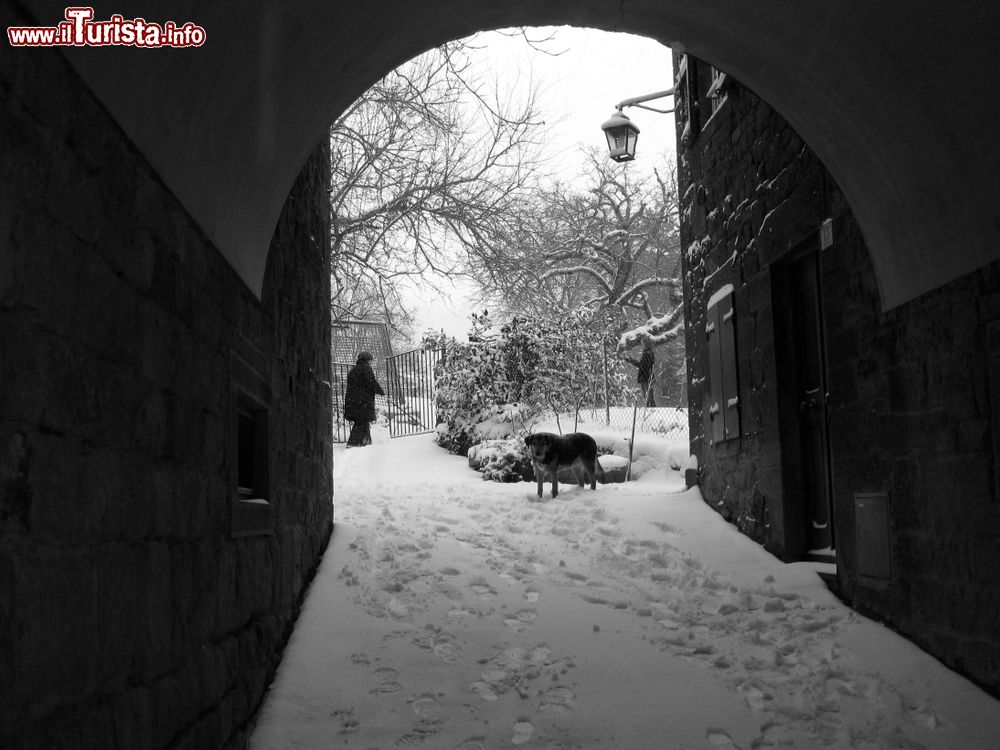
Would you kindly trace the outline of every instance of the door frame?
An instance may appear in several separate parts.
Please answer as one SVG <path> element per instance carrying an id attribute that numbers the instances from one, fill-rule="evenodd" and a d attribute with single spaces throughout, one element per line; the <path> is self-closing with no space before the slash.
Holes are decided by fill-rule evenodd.
<path id="1" fill-rule="evenodd" d="M 818 231 L 811 234 L 771 265 L 775 350 L 778 379 L 778 404 L 784 502 L 785 544 L 789 558 L 836 562 L 836 508 L 829 423 L 829 371 L 826 344 L 827 337 L 822 277 L 822 252 L 819 248 Z M 823 399 L 821 421 L 823 433 L 823 453 L 830 547 L 830 554 L 815 554 L 811 552 L 810 531 L 812 520 L 807 494 L 809 482 L 805 474 L 807 469 L 803 454 L 803 419 L 800 408 L 801 375 L 798 357 L 801 345 L 794 321 L 797 309 L 794 301 L 795 265 L 811 255 L 815 258 L 816 304 L 819 366 L 822 379 Z"/>

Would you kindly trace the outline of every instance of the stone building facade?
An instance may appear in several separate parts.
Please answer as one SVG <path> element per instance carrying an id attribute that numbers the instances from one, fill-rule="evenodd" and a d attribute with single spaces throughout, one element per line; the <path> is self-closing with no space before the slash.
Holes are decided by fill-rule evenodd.
<path id="1" fill-rule="evenodd" d="M 236 748 L 244 745 L 247 724 L 273 674 L 306 587 L 332 530 L 332 509 L 327 212 L 328 156 L 321 147 L 309 158 L 286 203 L 273 238 L 261 297 L 248 289 L 69 65 L 54 50 L 15 50 L 0 44 L 0 494 L 0 745 L 11 749 Z"/>
<path id="2" fill-rule="evenodd" d="M 825 559 L 837 562 L 836 590 L 851 604 L 899 629 L 923 648 L 994 693 L 1000 693 L 1000 336 L 1000 264 L 993 263 L 893 309 L 882 309 L 878 277 L 852 211 L 828 171 L 787 122 L 745 87 L 694 58 L 676 55 L 678 156 L 688 360 L 691 450 L 699 459 L 701 489 L 707 504 L 784 560 Z"/>

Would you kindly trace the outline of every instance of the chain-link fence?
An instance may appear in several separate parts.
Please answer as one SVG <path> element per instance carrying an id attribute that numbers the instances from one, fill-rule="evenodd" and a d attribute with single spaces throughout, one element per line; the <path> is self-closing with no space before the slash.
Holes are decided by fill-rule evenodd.
<path id="1" fill-rule="evenodd" d="M 596 366 L 590 392 L 583 394 L 576 411 L 559 415 L 563 431 L 606 428 L 630 436 L 634 422 L 636 434 L 654 434 L 673 440 L 687 440 L 689 432 L 685 389 L 682 379 L 678 385 L 676 378 L 668 379 L 659 370 L 646 389 L 635 382 L 635 369 L 618 358 L 605 355 Z M 665 403 L 668 390 L 671 398 Z"/>
<path id="2" fill-rule="evenodd" d="M 688 411 L 686 407 L 663 406 L 646 406 L 640 394 L 632 405 L 595 405 L 582 407 L 578 412 L 561 414 L 559 418 L 559 424 L 564 432 L 608 429 L 626 435 L 631 435 L 634 417 L 636 434 L 658 435 L 671 440 L 688 441 Z"/>

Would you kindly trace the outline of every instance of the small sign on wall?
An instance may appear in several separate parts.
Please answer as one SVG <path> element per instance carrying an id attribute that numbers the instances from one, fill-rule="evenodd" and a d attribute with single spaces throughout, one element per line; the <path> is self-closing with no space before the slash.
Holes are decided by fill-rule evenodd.
<path id="1" fill-rule="evenodd" d="M 833 242 L 833 222 L 832 218 L 826 218 L 820 225 L 819 235 L 820 237 L 820 249 L 825 250 L 832 246 Z"/>

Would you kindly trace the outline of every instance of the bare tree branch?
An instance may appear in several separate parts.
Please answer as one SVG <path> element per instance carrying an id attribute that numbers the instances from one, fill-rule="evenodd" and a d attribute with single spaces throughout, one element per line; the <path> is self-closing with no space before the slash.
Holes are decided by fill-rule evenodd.
<path id="1" fill-rule="evenodd" d="M 331 213 L 333 309 L 357 317 L 361 309 L 402 333 L 400 282 L 433 274 L 446 278 L 459 276 L 482 255 L 493 255 L 500 239 L 509 235 L 516 213 L 542 164 L 535 89 L 529 90 L 521 99 L 489 89 L 477 75 L 467 53 L 475 42 L 470 40 L 448 43 L 417 58 L 379 81 L 331 127 Z"/>
<path id="2" fill-rule="evenodd" d="M 680 284 L 680 256 L 675 183 L 669 177 L 673 168 L 654 171 L 653 179 L 637 179 L 625 165 L 614 165 L 592 151 L 586 154 L 589 167 L 588 182 L 582 190 L 569 190 L 561 185 L 537 191 L 532 212 L 519 216 L 520 226 L 505 239 L 507 261 L 491 256 L 477 276 L 483 288 L 482 300 L 513 313 L 528 311 L 557 317 L 569 310 L 586 309 L 611 315 L 626 349 L 649 339 L 655 346 L 677 338 L 674 328 L 681 309 L 675 296 Z"/>

